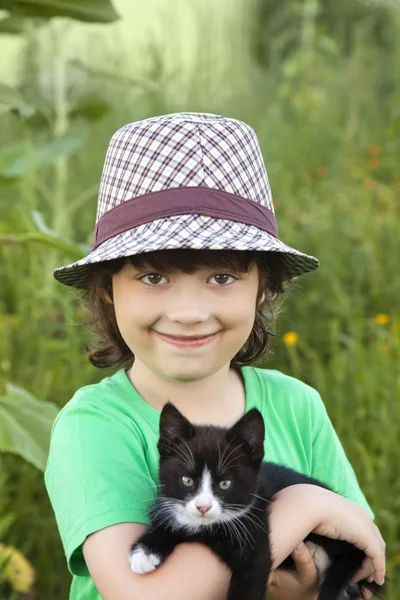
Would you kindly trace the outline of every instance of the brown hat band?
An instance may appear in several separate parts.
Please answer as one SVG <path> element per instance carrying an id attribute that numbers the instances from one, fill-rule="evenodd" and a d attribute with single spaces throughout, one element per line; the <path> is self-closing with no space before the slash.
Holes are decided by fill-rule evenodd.
<path id="1" fill-rule="evenodd" d="M 202 186 L 195 187 L 189 186 L 161 190 L 133 198 L 113 208 L 101 217 L 94 230 L 92 242 L 92 251 L 109 239 L 119 234 L 138 226 L 158 219 L 178 215 L 199 214 L 238 222 L 248 225 L 253 225 L 278 238 L 277 224 L 274 214 L 267 208 L 252 200 L 214 188 Z"/>

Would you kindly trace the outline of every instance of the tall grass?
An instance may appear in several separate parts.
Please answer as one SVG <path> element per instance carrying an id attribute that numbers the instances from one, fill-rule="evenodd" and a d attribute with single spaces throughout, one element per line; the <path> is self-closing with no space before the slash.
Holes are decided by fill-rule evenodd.
<path id="1" fill-rule="evenodd" d="M 99 122 L 74 121 L 69 131 L 85 132 L 86 148 L 69 160 L 62 228 L 76 241 L 89 244 L 94 222 L 96 191 L 109 138 L 120 125 L 148 116 L 180 110 L 218 112 L 244 120 L 255 128 L 261 144 L 273 191 L 281 240 L 321 259 L 319 271 L 302 277 L 285 300 L 277 326 L 278 337 L 264 367 L 276 368 L 300 378 L 318 388 L 387 542 L 388 573 L 394 581 L 390 600 L 398 599 L 400 588 L 396 580 L 400 563 L 400 481 L 396 475 L 400 458 L 399 444 L 400 336 L 400 280 L 397 269 L 400 246 L 399 171 L 399 81 L 388 73 L 400 72 L 400 34 L 389 55 L 371 44 L 360 23 L 354 51 L 347 57 L 335 46 L 328 57 L 315 41 L 306 56 L 302 46 L 264 71 L 249 67 L 247 77 L 211 99 L 192 78 L 187 95 L 137 90 L 111 80 L 105 85 L 107 100 L 114 98 L 109 113 Z M 27 388 L 37 396 L 63 406 L 79 386 L 97 381 L 111 372 L 92 368 L 84 357 L 84 317 L 73 294 L 51 280 L 48 270 L 71 259 L 41 246 L 8 244 L 0 246 L 0 387 L 9 380 Z M 4 456 L 1 464 L 8 477 L 7 491 L 8 511 L 16 517 L 6 539 L 28 555 L 38 572 L 38 599 L 67 598 L 70 581 L 52 513 L 43 484 L 42 475 L 13 456 Z M 52 194 L 57 181 L 53 169 L 31 169 L 18 183 L 1 189 L 0 231 L 23 232 L 33 227 L 30 212 L 39 209 L 47 219 L 52 213 Z M 4 139 L 10 141 L 27 136 L 27 128 L 16 121 L 4 123 Z M 283 337 L 286 332 L 297 333 L 297 337 Z M 30 128 L 34 141 L 40 135 Z"/>

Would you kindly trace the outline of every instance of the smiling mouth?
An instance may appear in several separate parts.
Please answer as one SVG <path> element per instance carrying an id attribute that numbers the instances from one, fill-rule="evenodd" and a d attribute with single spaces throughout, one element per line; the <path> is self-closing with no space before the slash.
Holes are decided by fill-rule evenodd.
<path id="1" fill-rule="evenodd" d="M 216 335 L 217 332 L 209 334 L 194 336 L 180 336 L 168 334 L 160 332 L 156 332 L 167 337 L 179 340 L 186 341 L 194 341 L 202 339 Z"/>
<path id="2" fill-rule="evenodd" d="M 156 331 L 159 337 L 169 344 L 179 348 L 195 348 L 206 345 L 212 342 L 218 334 L 219 332 L 213 334 L 209 334 L 205 336 L 173 336 L 161 333 Z"/>

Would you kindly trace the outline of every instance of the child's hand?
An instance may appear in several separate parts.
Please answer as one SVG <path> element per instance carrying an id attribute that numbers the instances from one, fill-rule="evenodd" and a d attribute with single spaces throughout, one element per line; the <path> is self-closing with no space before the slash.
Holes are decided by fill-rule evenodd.
<path id="1" fill-rule="evenodd" d="M 379 584 L 383 584 L 385 573 L 385 543 L 377 527 L 366 510 L 354 502 L 322 488 L 318 488 L 317 494 L 321 494 L 325 499 L 324 503 L 319 504 L 320 514 L 322 518 L 319 525 L 312 532 L 335 539 L 344 540 L 353 544 L 365 552 L 366 556 L 361 567 L 350 581 L 356 582 L 371 577 Z"/>
<path id="2" fill-rule="evenodd" d="M 290 555 L 295 562 L 296 568 L 296 572 L 281 570 L 276 570 L 271 572 L 268 584 L 268 600 L 316 600 L 318 597 L 318 574 L 313 557 L 307 547 L 304 544 L 304 548 L 301 552 L 295 551 Z"/>
<path id="3" fill-rule="evenodd" d="M 296 566 L 296 573 L 283 570 L 276 570 L 271 572 L 268 583 L 268 600 L 318 600 L 318 574 L 314 559 L 307 547 L 304 545 L 302 552 L 295 551 L 291 554 Z M 372 592 L 366 591 L 364 600 L 369 600 L 372 596 Z"/>

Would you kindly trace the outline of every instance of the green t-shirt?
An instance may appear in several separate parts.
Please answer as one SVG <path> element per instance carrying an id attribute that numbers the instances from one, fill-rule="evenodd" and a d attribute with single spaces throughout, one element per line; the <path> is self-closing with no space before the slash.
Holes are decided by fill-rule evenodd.
<path id="1" fill-rule="evenodd" d="M 73 576 L 70 600 L 102 600 L 89 574 L 82 552 L 82 544 L 89 534 L 111 525 L 123 522 L 134 522 L 148 524 L 147 510 L 155 498 L 158 480 L 158 442 L 160 412 L 148 404 L 137 392 L 128 378 L 124 368 L 98 383 L 81 388 L 59 413 L 53 426 L 49 456 L 45 474 L 45 482 L 60 533 L 69 569 Z M 322 481 L 339 493 L 364 507 L 374 516 L 359 486 L 353 469 L 348 461 L 318 392 L 302 382 L 278 371 L 247 366 L 241 368 L 246 391 L 246 412 L 255 406 L 262 414 L 266 425 L 265 448 L 265 459 L 290 467 Z"/>

